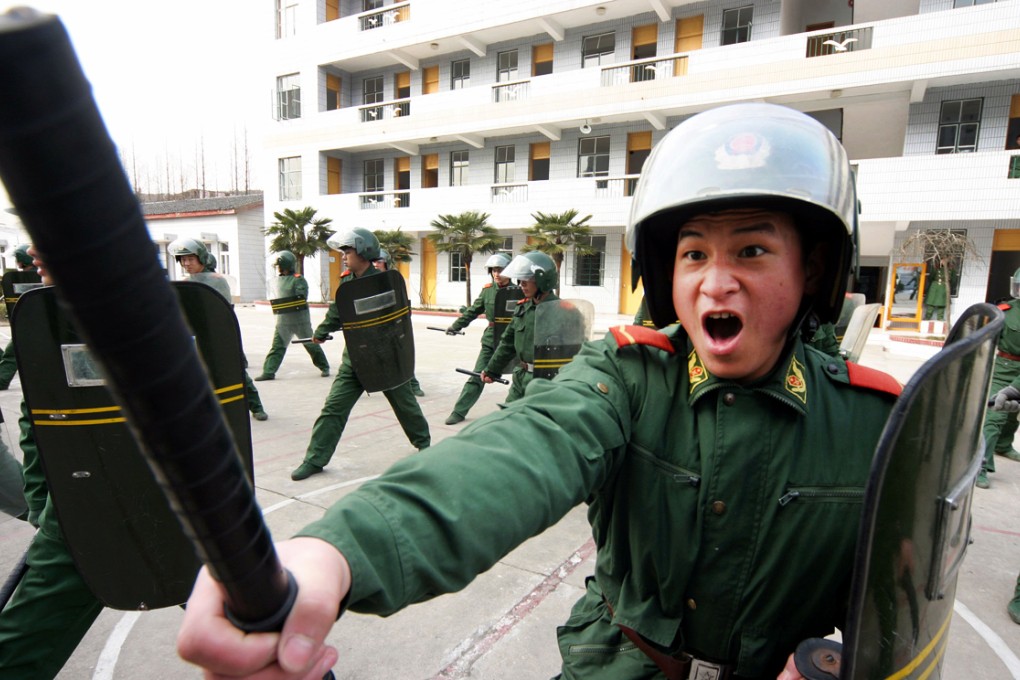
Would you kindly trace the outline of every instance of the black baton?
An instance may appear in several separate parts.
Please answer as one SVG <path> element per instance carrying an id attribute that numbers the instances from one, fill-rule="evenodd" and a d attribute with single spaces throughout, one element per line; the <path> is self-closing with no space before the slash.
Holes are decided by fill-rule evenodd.
<path id="1" fill-rule="evenodd" d="M 62 23 L 57 17 L 21 8 L 0 16 L 0 178 L 56 286 L 56 293 L 106 374 L 108 386 L 157 479 L 203 562 L 225 589 L 229 619 L 245 631 L 279 630 L 297 594 L 295 580 L 281 565 L 234 442 L 172 290 L 156 257 L 137 199 L 124 172 Z M 119 266 L 96 269 L 93 261 L 117 261 Z M 118 309 L 118 323 L 109 323 L 109 309 Z"/>
<path id="2" fill-rule="evenodd" d="M 480 372 L 472 371 L 467 369 L 457 368 L 455 370 L 460 373 L 468 375 L 479 378 L 483 377 Z M 508 385 L 509 381 L 505 379 L 491 376 L 488 376 L 494 381 L 503 384 Z"/>
<path id="3" fill-rule="evenodd" d="M 427 326 L 427 329 L 432 330 L 438 331 L 446 333 L 449 331 L 445 328 L 437 327 Z M 466 334 L 462 331 L 455 331 L 447 334 L 453 334 L 462 335 Z"/>
<path id="4" fill-rule="evenodd" d="M 292 340 L 290 344 L 303 344 L 312 343 L 314 339 L 310 337 L 308 338 L 300 338 Z M 326 335 L 321 341 L 328 341 L 333 339 L 333 335 Z"/>

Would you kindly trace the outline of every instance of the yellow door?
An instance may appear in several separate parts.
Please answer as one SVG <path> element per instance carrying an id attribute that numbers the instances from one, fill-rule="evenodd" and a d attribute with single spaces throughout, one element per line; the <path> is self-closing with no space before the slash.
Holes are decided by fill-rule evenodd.
<path id="1" fill-rule="evenodd" d="M 635 290 L 631 291 L 632 262 L 631 255 L 626 246 L 625 237 L 621 237 L 624 241 L 622 246 L 619 307 L 619 314 L 634 316 L 637 312 L 643 297 L 643 285 L 640 281 Z"/>
<path id="2" fill-rule="evenodd" d="M 342 254 L 337 251 L 331 249 L 328 251 L 329 263 L 329 291 L 327 297 L 329 301 L 335 300 L 336 291 L 338 287 L 342 272 L 342 263 L 343 261 Z"/>
<path id="3" fill-rule="evenodd" d="M 436 279 L 436 272 L 437 262 L 436 249 L 434 244 L 429 238 L 423 238 L 421 248 L 421 286 L 420 290 L 421 304 L 426 307 L 435 305 Z"/>

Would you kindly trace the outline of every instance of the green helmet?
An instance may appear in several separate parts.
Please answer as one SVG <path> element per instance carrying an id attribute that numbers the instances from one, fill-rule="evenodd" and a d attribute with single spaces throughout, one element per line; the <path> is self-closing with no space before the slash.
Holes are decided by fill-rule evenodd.
<path id="1" fill-rule="evenodd" d="M 1016 298 L 1020 298 L 1020 267 L 1014 273 L 1011 278 L 1010 283 L 1010 293 L 1011 297 Z"/>
<path id="2" fill-rule="evenodd" d="M 539 293 L 548 292 L 558 287 L 558 272 L 555 264 L 550 256 L 540 251 L 531 251 L 517 256 L 503 269 L 502 276 L 516 280 L 534 280 Z"/>
<path id="3" fill-rule="evenodd" d="M 27 252 L 31 244 L 23 244 L 15 247 L 14 254 L 15 260 L 18 265 L 29 267 L 33 266 L 33 257 Z"/>
<path id="4" fill-rule="evenodd" d="M 327 244 L 331 249 L 340 250 L 347 248 L 351 248 L 360 256 L 369 261 L 379 259 L 380 246 L 377 238 L 370 230 L 362 228 L 355 228 L 342 233 L 337 233 L 327 239 Z"/>
<path id="5" fill-rule="evenodd" d="M 285 250 L 279 252 L 273 266 L 277 267 L 282 271 L 292 273 L 296 272 L 297 257 L 292 252 Z"/>
<path id="6" fill-rule="evenodd" d="M 492 255 L 486 261 L 485 266 L 490 276 L 493 268 L 500 268 L 505 270 L 511 260 L 509 256 L 505 253 L 500 252 Z"/>
<path id="7" fill-rule="evenodd" d="M 671 292 L 679 226 L 697 214 L 744 207 L 775 209 L 790 213 L 798 227 L 806 254 L 817 244 L 826 244 L 824 273 L 818 292 L 804 304 L 800 320 L 813 312 L 821 322 L 835 322 L 841 309 L 854 250 L 857 203 L 853 179 L 846 153 L 834 135 L 818 121 L 798 111 L 777 105 L 753 103 L 721 107 L 694 116 L 677 126 L 656 145 L 644 166 L 632 204 L 625 238 L 644 281 L 648 311 L 657 326 L 663 327 L 677 320 Z"/>
<path id="8" fill-rule="evenodd" d="M 387 270 L 392 269 L 394 265 L 393 261 L 387 250 L 380 247 L 378 257 L 373 261 L 376 262 L 381 261 L 385 262 Z"/>
<path id="9" fill-rule="evenodd" d="M 168 250 L 173 257 L 179 262 L 181 257 L 185 255 L 195 255 L 203 265 L 207 271 L 215 271 L 215 260 L 202 243 L 194 239 L 188 238 L 183 238 L 175 240 L 168 245 Z"/>

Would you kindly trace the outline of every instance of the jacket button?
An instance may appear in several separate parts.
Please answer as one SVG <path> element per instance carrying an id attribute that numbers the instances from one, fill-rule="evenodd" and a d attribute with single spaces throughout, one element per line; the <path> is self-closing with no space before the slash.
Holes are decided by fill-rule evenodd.
<path id="1" fill-rule="evenodd" d="M 609 388 L 606 384 L 599 382 L 596 386 L 597 390 L 603 394 L 608 394 L 609 390 Z"/>
<path id="2" fill-rule="evenodd" d="M 736 397 L 734 393 L 726 393 L 723 397 L 723 403 L 728 406 L 732 406 L 736 401 Z"/>
<path id="3" fill-rule="evenodd" d="M 686 603 L 688 608 L 691 610 L 696 610 L 697 606 L 696 602 L 693 598 L 689 598 Z"/>
<path id="4" fill-rule="evenodd" d="M 826 369 L 832 374 L 836 374 L 839 372 L 839 368 L 835 363 L 831 363 L 827 365 Z"/>
<path id="5" fill-rule="evenodd" d="M 713 513 L 717 515 L 721 515 L 725 513 L 726 509 L 726 505 L 724 501 L 716 500 L 711 505 L 711 509 Z"/>

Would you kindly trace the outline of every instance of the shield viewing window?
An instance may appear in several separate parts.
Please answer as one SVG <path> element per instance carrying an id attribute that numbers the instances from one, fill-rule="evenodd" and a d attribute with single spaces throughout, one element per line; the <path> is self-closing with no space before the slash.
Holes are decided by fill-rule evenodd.
<path id="1" fill-rule="evenodd" d="M 360 316 L 387 309 L 396 305 L 396 293 L 393 291 L 388 291 L 370 297 L 358 299 L 354 301 L 354 306 L 356 314 Z"/>
<path id="2" fill-rule="evenodd" d="M 91 387 L 105 385 L 105 379 L 97 362 L 92 358 L 86 345 L 82 344 L 61 345 L 61 350 L 68 387 Z"/>

